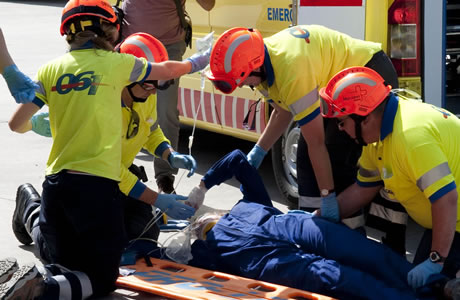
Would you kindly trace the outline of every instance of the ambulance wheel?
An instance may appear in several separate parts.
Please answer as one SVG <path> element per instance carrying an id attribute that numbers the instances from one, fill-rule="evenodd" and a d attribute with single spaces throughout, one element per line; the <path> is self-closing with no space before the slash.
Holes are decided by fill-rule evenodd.
<path id="1" fill-rule="evenodd" d="M 298 139 L 301 133 L 299 128 L 296 123 L 292 122 L 286 131 L 272 147 L 272 164 L 276 182 L 280 191 L 287 200 L 290 209 L 297 209 L 298 205 L 298 192 L 297 177 L 296 160 Z"/>

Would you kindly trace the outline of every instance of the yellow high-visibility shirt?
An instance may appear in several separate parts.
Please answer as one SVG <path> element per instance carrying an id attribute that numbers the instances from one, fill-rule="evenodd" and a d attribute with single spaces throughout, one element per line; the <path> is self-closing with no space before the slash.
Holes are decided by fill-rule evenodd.
<path id="1" fill-rule="evenodd" d="M 384 113 L 379 141 L 363 147 L 362 155 L 359 160 L 358 184 L 362 186 L 371 186 L 383 181 L 384 185 L 384 191 L 387 196 L 398 201 L 404 206 L 408 213 L 417 223 L 426 228 L 432 228 L 431 204 L 454 188 L 460 196 L 460 190 L 456 183 L 460 178 L 460 120 L 450 112 L 431 105 L 412 100 L 400 100 L 395 96 L 389 99 Z M 457 221 L 456 230 L 460 233 L 460 204 L 457 202 Z"/>
<path id="2" fill-rule="evenodd" d="M 64 169 L 80 171 L 119 181 L 120 177 L 122 128 L 120 102 L 121 90 L 130 83 L 144 79 L 150 73 L 150 64 L 144 59 L 140 59 L 131 55 L 90 48 L 72 51 L 46 64 L 39 69 L 37 77 L 41 89 L 35 95 L 42 101 L 49 106 L 49 117 L 53 143 L 47 164 L 46 175 L 57 173 Z"/>
<path id="3" fill-rule="evenodd" d="M 170 142 L 165 136 L 158 124 L 157 117 L 157 99 L 156 94 L 149 96 L 145 103 L 141 103 L 133 102 L 132 110 L 124 105 L 122 108 L 122 164 L 121 180 L 119 184 L 119 189 L 128 196 L 137 183 L 139 191 L 134 191 L 135 196 L 142 193 L 145 189 L 145 186 L 139 182 L 138 178 L 127 169 L 132 165 L 136 156 L 140 151 L 143 148 L 155 155 L 158 146 L 164 142 L 170 144 Z M 133 118 L 133 114 L 137 115 L 139 119 L 137 134 L 132 134 L 135 126 Z M 133 137 L 127 138 L 128 135 Z"/>
<path id="4" fill-rule="evenodd" d="M 264 39 L 266 50 L 266 55 L 264 63 L 267 74 L 267 80 L 257 87 L 267 100 L 270 99 L 283 109 L 291 112 L 300 125 L 307 123 L 319 114 L 319 89 L 325 86 L 334 75 L 345 68 L 353 66 L 364 66 L 372 57 L 375 53 L 381 50 L 381 44 L 356 39 L 340 32 L 317 25 L 299 25 L 282 31 Z"/>

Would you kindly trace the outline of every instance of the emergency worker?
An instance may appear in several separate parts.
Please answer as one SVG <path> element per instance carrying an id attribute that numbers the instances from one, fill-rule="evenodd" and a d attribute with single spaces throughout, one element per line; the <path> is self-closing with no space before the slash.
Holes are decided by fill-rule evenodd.
<path id="1" fill-rule="evenodd" d="M 120 189 L 122 193 L 125 230 L 128 240 L 133 242 L 127 247 L 131 249 L 139 238 L 145 238 L 156 241 L 159 235 L 159 225 L 155 222 L 151 222 L 154 218 L 151 205 L 137 199 L 148 187 L 141 180 L 145 182 L 147 176 L 144 169 L 133 164 L 135 157 L 142 148 L 169 161 L 174 166 L 190 170 L 190 177 L 194 172 L 197 166 L 193 156 L 176 153 L 158 126 L 152 131 L 151 127 L 157 121 L 155 86 L 164 89 L 165 85 L 159 86 L 157 81 L 142 83 L 134 83 L 123 89 L 121 98 L 122 122 L 122 156 Z M 18 188 L 15 212 L 13 216 L 13 232 L 20 242 L 27 245 L 33 242 L 40 252 L 41 258 L 47 261 L 51 261 L 38 225 L 40 208 L 40 195 L 31 184 L 23 184 Z M 131 54 L 137 57 L 142 57 L 152 62 L 168 61 L 168 55 L 162 43 L 149 34 L 143 33 L 137 33 L 130 36 L 116 47 L 118 52 Z M 157 202 L 157 206 L 172 218 L 186 219 L 193 215 L 194 210 L 180 202 L 169 208 Z M 49 121 L 47 116 L 39 119 L 36 128 L 36 133 L 45 136 L 51 136 Z"/>
<path id="2" fill-rule="evenodd" d="M 25 103 L 29 102 L 33 100 L 35 96 L 35 89 L 38 89 L 38 85 L 33 82 L 30 78 L 19 70 L 10 55 L 8 51 L 4 37 L 0 27 L 0 72 L 4 78 L 7 84 L 11 94 L 15 99 L 17 103 Z"/>
<path id="3" fill-rule="evenodd" d="M 123 0 L 122 5 L 122 10 L 124 14 L 121 31 L 124 38 L 136 32 L 145 32 L 150 34 L 159 40 L 165 45 L 170 60 L 174 60 L 181 61 L 188 45 L 191 49 L 192 37 L 191 27 L 186 26 L 185 10 L 186 0 Z M 180 78 L 176 78 L 169 88 L 157 91 L 157 99 L 158 121 L 161 128 L 165 135 L 169 140 L 173 148 L 177 148 L 179 142 L 180 128 L 178 104 L 179 88 Z M 154 157 L 154 161 L 155 179 L 160 192 L 169 193 L 173 193 L 175 176 L 178 170 L 159 157 Z M 215 4 L 215 0 L 196 0 L 196 3 L 207 12 L 211 10 Z"/>
<path id="4" fill-rule="evenodd" d="M 460 164 L 458 152 L 460 148 L 460 120 L 450 112 L 432 105 L 413 100 L 405 100 L 398 98 L 380 75 L 371 69 L 363 67 L 351 67 L 343 70 L 336 74 L 320 92 L 322 115 L 327 118 L 335 118 L 338 122 L 340 130 L 345 131 L 351 138 L 361 140 L 365 146 L 359 161 L 359 170 L 356 182 L 338 196 L 339 207 L 329 204 L 321 210 L 321 215 L 333 209 L 340 210 L 340 216 L 345 217 L 369 203 L 382 187 L 387 196 L 400 202 L 415 221 L 426 229 L 414 258 L 415 267 L 408 273 L 408 280 L 411 286 L 416 288 L 424 284 L 430 276 L 441 272 L 451 278 L 459 275 L 460 265 L 460 207 L 458 197 L 460 177 Z"/>
<path id="5" fill-rule="evenodd" d="M 149 189 L 142 181 L 147 181 L 147 176 L 143 168 L 133 165 L 134 159 L 141 149 L 145 149 L 155 157 L 162 158 L 173 167 L 190 170 L 188 177 L 193 175 L 197 166 L 194 158 L 190 155 L 180 154 L 174 150 L 158 124 L 157 113 L 157 91 L 167 89 L 174 80 L 164 82 L 156 80 L 142 83 L 134 83 L 126 87 L 122 92 L 123 133 L 126 132 L 122 140 L 122 173 L 119 187 L 125 196 L 125 224 L 129 241 L 142 237 L 157 240 L 159 232 L 158 224 L 154 222 L 151 228 L 147 228 L 152 218 L 152 208 L 149 204 L 137 200 L 144 190 Z M 149 61 L 159 62 L 168 61 L 168 54 L 162 43 L 150 34 L 144 33 L 134 33 L 127 38 L 118 46 L 119 52 L 132 54 L 138 57 L 143 57 Z M 193 215 L 194 210 L 180 202 L 175 202 L 173 207 L 156 206 L 173 219 L 187 219 Z M 144 229 L 148 231 L 143 233 Z"/>
<path id="6" fill-rule="evenodd" d="M 202 179 L 199 186 L 193 189 L 189 196 L 189 202 L 193 199 L 200 203 L 208 189 L 234 177 L 241 183 L 240 188 L 244 196 L 231 210 L 228 214 L 222 215 L 214 213 L 205 214 L 192 223 L 192 230 L 198 239 L 192 244 L 193 259 L 188 263 L 194 266 L 284 285 L 341 299 L 416 299 L 416 295 L 408 284 L 406 278 L 413 265 L 386 246 L 369 239 L 341 224 L 336 224 L 302 211 L 291 211 L 284 213 L 274 207 L 259 175 L 256 169 L 249 164 L 244 153 L 236 149 L 222 158 L 209 169 Z"/>
<path id="7" fill-rule="evenodd" d="M 39 69 L 37 78 L 40 88 L 33 102 L 20 105 L 8 124 L 13 131 L 24 132 L 30 129 L 32 115 L 46 103 L 49 107 L 49 119 L 53 143 L 47 165 L 40 210 L 39 225 L 52 263 L 65 267 L 58 276 L 47 276 L 43 287 L 43 280 L 38 276 L 19 275 L 0 286 L 0 297 L 20 298 L 34 290 L 45 298 L 54 299 L 69 297 L 83 298 L 106 295 L 114 289 L 121 255 L 125 242 L 122 205 L 118 187 L 122 157 L 122 111 L 120 107 L 120 97 L 122 89 L 133 82 L 143 82 L 147 80 L 167 80 L 204 68 L 209 60 L 208 55 L 195 55 L 181 62 L 171 61 L 156 63 L 128 54 L 113 52 L 113 44 L 118 38 L 119 23 L 111 5 L 105 0 L 69 0 L 63 9 L 60 31 L 70 45 L 70 52 L 46 64 Z M 138 198 L 150 204 L 164 203 L 171 210 L 176 204 L 176 200 L 186 198 L 178 195 L 160 195 L 146 188 Z M 35 272 L 35 267 L 29 270 Z"/>
<path id="8" fill-rule="evenodd" d="M 378 71 L 393 88 L 398 87 L 397 75 L 391 61 L 383 51 L 380 44 L 356 39 L 342 33 L 317 25 L 298 25 L 284 30 L 264 39 L 256 29 L 237 27 L 224 32 L 215 43 L 211 56 L 209 78 L 217 89 L 224 93 L 230 93 L 238 87 L 246 85 L 257 88 L 273 108 L 268 124 L 254 147 L 248 154 L 248 160 L 257 169 L 268 151 L 286 130 L 293 120 L 300 126 L 301 134 L 299 138 L 297 152 L 297 177 L 299 196 L 299 208 L 310 211 L 329 203 L 335 203 L 336 195 L 352 183 L 357 170 L 356 163 L 362 147 L 350 139 L 338 130 L 335 122 L 323 121 L 320 113 L 318 91 L 336 73 L 344 68 L 352 66 L 367 66 Z M 405 228 L 407 216 L 402 207 L 396 203 L 377 197 L 378 205 L 373 206 L 370 211 L 383 226 L 378 227 L 387 234 L 384 242 L 401 254 L 405 255 Z M 357 228 L 364 225 L 364 217 L 359 214 L 343 221 L 351 228 Z M 327 215 L 330 220 L 338 221 L 338 216 L 332 212 Z"/>

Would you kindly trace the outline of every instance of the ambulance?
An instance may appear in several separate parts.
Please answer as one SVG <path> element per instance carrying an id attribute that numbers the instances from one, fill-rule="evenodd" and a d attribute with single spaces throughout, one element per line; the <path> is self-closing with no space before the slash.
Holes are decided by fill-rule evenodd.
<path id="1" fill-rule="evenodd" d="M 202 9 L 195 0 L 187 0 L 186 9 L 192 18 L 194 39 L 193 45 L 207 34 L 214 31 L 214 40 L 227 29 L 238 26 L 258 28 L 264 37 L 269 36 L 287 27 L 299 24 L 320 24 L 345 33 L 357 38 L 381 43 L 385 52 L 390 56 L 399 75 L 400 87 L 411 90 L 428 102 L 449 109 L 455 113 L 460 113 L 460 1 L 418 0 L 217 0 L 214 8 L 208 12 Z M 225 95 L 214 89 L 210 81 L 198 74 L 181 77 L 179 96 L 180 122 L 184 124 L 226 135 L 255 142 L 266 127 L 271 111 L 269 105 L 259 100 L 262 95 L 248 88 L 239 88 L 229 95 Z M 273 169 L 277 185 L 290 204 L 295 206 L 298 199 L 296 163 L 297 140 L 301 130 L 293 123 L 271 150 Z M 189 49 L 185 57 L 194 53 L 196 49 Z"/>

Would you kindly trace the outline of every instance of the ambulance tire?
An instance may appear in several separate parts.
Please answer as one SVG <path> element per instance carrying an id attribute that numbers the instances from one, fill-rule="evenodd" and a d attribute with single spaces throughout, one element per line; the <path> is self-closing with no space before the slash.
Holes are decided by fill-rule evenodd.
<path id="1" fill-rule="evenodd" d="M 289 208 L 293 209 L 297 209 L 298 205 L 298 191 L 297 178 L 296 159 L 298 138 L 300 134 L 300 129 L 296 123 L 292 122 L 286 131 L 273 146 L 271 151 L 272 155 L 272 163 L 275 180 L 280 191 L 287 201 Z"/>

